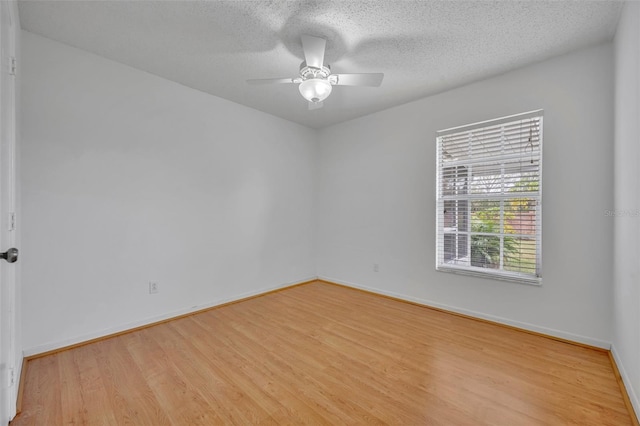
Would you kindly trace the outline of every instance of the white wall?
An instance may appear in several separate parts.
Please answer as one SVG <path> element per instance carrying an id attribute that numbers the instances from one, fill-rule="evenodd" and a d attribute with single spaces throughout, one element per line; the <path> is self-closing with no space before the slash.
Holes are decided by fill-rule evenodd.
<path id="1" fill-rule="evenodd" d="M 22 100 L 23 305 L 25 354 L 36 353 L 182 312 L 314 277 L 313 240 L 313 193 L 317 134 L 309 129 L 23 31 Z M 158 281 L 159 294 L 148 295 L 148 281 Z"/>
<path id="2" fill-rule="evenodd" d="M 613 207 L 613 48 L 607 44 L 559 57 L 496 77 L 322 130 L 319 139 L 318 224 L 318 272 L 321 277 L 433 305 L 440 306 L 607 348 L 611 338 L 611 300 L 613 221 L 603 212 Z M 465 276 L 435 271 L 435 135 L 438 130 L 527 111 L 544 108 L 543 283 L 540 287 Z M 379 273 L 373 271 L 373 263 L 379 263 Z"/>
<path id="3" fill-rule="evenodd" d="M 615 40 L 615 121 L 615 207 L 622 214 L 614 219 L 615 234 L 613 300 L 613 352 L 628 392 L 636 411 L 640 416 L 640 246 L 638 240 L 640 236 L 640 218 L 636 213 L 640 208 L 640 127 L 640 3 L 627 3 L 624 7 Z M 624 214 L 629 210 L 631 214 Z"/>

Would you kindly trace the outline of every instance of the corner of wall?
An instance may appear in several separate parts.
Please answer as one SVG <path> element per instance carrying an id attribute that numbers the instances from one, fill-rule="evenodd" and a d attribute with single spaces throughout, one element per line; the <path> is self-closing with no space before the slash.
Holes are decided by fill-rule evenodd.
<path id="1" fill-rule="evenodd" d="M 616 349 L 615 344 L 612 343 L 610 353 L 614 363 L 614 368 L 620 376 L 617 380 L 621 380 L 621 391 L 626 404 L 630 404 L 629 410 L 631 415 L 635 415 L 637 421 L 640 421 L 640 401 L 631 384 L 630 378 L 627 373 Z"/>

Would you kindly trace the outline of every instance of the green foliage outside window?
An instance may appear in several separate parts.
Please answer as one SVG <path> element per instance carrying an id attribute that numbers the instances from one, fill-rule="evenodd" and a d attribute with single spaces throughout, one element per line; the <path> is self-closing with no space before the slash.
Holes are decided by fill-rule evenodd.
<path id="1" fill-rule="evenodd" d="M 500 237 L 491 235 L 471 235 L 471 265 L 475 266 L 491 268 L 499 268 L 500 264 Z M 495 234 L 499 225 L 499 219 L 497 223 L 493 218 L 491 219 L 474 221 L 472 225 L 472 233 Z M 503 254 L 505 261 L 517 258 L 518 250 L 516 239 L 512 237 L 503 237 Z"/>

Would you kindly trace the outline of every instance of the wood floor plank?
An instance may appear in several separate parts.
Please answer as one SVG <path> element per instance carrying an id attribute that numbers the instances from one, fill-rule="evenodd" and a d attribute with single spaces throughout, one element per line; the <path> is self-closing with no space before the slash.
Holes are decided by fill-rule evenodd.
<path id="1" fill-rule="evenodd" d="M 299 399 L 296 391 L 287 384 L 275 379 L 271 370 L 266 368 L 263 359 L 254 360 L 251 355 L 252 347 L 238 346 L 237 340 L 239 339 L 232 327 L 211 326 L 211 322 L 198 318 L 194 318 L 200 327 L 207 332 L 209 338 L 200 342 L 206 345 L 212 345 L 220 348 L 220 352 L 232 365 L 235 370 L 242 374 L 242 380 L 248 380 L 253 399 L 261 405 L 277 401 L 280 406 L 277 411 L 268 410 L 273 415 L 277 413 L 286 413 L 286 418 L 293 419 L 295 424 L 308 423 L 317 424 L 328 423 L 314 410 Z M 216 321 L 223 324 L 230 325 L 226 322 Z M 212 317 L 211 312 L 205 316 Z M 265 359 L 268 354 L 264 353 Z"/>
<path id="2" fill-rule="evenodd" d="M 266 366 L 274 376 L 276 380 L 294 385 L 299 391 L 301 396 L 317 411 L 321 411 L 323 416 L 332 424 L 348 422 L 366 421 L 373 424 L 381 422 L 380 419 L 374 417 L 372 413 L 356 405 L 349 403 L 350 390 L 336 381 L 327 386 L 323 382 L 327 380 L 324 370 L 324 366 L 329 360 L 320 353 L 314 351 L 311 356 L 307 351 L 303 356 L 292 340 L 299 341 L 298 338 L 285 340 L 269 334 L 270 326 L 263 324 L 260 316 L 256 315 L 253 320 L 238 321 L 234 327 L 240 337 L 240 341 L 253 346 L 251 362 L 259 363 Z M 260 354 L 268 354 L 268 360 L 260 358 Z M 223 321 L 231 318 L 221 313 Z M 318 380 L 319 374 L 323 380 Z"/>
<path id="3" fill-rule="evenodd" d="M 189 346 L 190 351 L 198 362 L 198 366 L 212 372 L 224 383 L 230 386 L 226 394 L 224 403 L 228 410 L 235 410 L 240 420 L 234 424 L 259 424 L 273 422 L 272 414 L 282 411 L 283 407 L 279 400 L 268 398 L 264 389 L 255 385 L 249 367 L 231 350 L 221 341 L 217 337 L 218 331 L 228 325 L 222 324 L 217 324 L 213 333 L 203 327 L 198 317 L 189 318 L 171 324 L 184 338 Z M 256 375 L 261 374 L 257 370 Z"/>
<path id="4" fill-rule="evenodd" d="M 84 420 L 76 424 L 109 425 L 117 424 L 114 414 L 111 410 L 104 410 L 104 407 L 110 404 L 109 399 L 94 352 L 95 347 L 89 344 L 88 346 L 80 347 L 73 351 L 67 351 L 59 353 L 72 357 L 72 361 L 77 367 L 78 373 L 74 378 L 77 382 L 70 382 L 69 386 L 75 386 L 80 392 L 82 400 L 75 407 L 71 404 L 68 406 L 82 410 Z"/>
<path id="5" fill-rule="evenodd" d="M 176 368 L 176 363 L 185 362 L 178 357 L 174 347 L 161 344 L 162 340 L 153 337 L 162 337 L 157 330 L 144 329 L 139 332 L 126 335 L 122 338 L 130 354 L 140 368 L 142 375 L 170 420 L 172 424 L 207 425 L 220 423 L 221 419 L 214 409 L 182 372 Z"/>
<path id="6" fill-rule="evenodd" d="M 472 371 L 482 367 L 489 367 L 493 375 L 507 373 L 510 378 L 522 377 L 530 389 L 538 394 L 538 404 L 546 404 L 549 412 L 555 412 L 562 417 L 567 405 L 559 403 L 561 395 L 573 395 L 572 398 L 589 397 L 589 386 L 585 386 L 585 380 L 575 380 L 575 371 L 563 365 L 556 369 L 562 373 L 568 373 L 563 377 L 548 373 L 546 367 L 556 362 L 551 358 L 544 360 L 531 356 L 532 351 L 524 352 L 505 358 L 504 355 L 512 355 L 512 348 L 500 347 L 498 339 L 491 335 L 487 335 L 488 331 L 495 329 L 495 325 L 474 321 L 466 324 L 461 336 L 457 336 L 451 348 L 442 347 L 447 344 L 448 338 L 444 335 L 430 346 L 443 350 L 448 357 L 458 357 L 457 362 L 451 364 L 470 363 L 465 370 Z M 373 326 L 366 329 L 376 332 L 384 328 L 386 319 L 393 316 L 376 315 L 369 317 L 359 317 L 357 322 L 364 321 Z M 602 392 L 602 383 L 598 382 L 597 394 L 590 397 L 606 398 L 611 395 L 615 400 L 619 399 L 619 392 L 609 379 L 607 392 Z M 539 336 L 522 336 L 523 333 L 507 329 L 501 329 L 508 334 L 514 334 L 508 342 L 517 341 L 522 337 L 540 340 Z M 592 357 L 598 360 L 600 365 L 607 369 L 609 377 L 611 368 L 603 353 L 599 353 L 600 356 Z M 560 342 L 552 342 L 564 349 L 568 347 L 574 351 L 578 349 L 592 353 L 597 351 L 580 348 Z M 332 303 L 331 299 L 323 301 L 316 292 L 314 301 L 323 304 Z M 627 412 L 619 408 L 613 415 L 627 417 Z M 558 401 L 555 407 L 550 407 L 546 400 Z M 377 299 L 376 296 L 362 294 L 362 298 Z M 585 398 L 583 402 L 585 411 L 590 408 Z M 471 383 L 471 377 L 462 378 L 466 384 Z M 332 313 L 344 319 L 343 313 Z M 557 388 L 561 385 L 566 388 L 558 392 Z M 419 323 L 419 319 L 414 318 L 412 323 Z M 479 341 L 481 345 L 474 345 L 473 341 Z M 552 344 L 548 339 L 544 339 L 546 344 Z M 493 348 L 497 346 L 501 350 L 496 352 Z M 531 389 L 532 382 L 538 385 Z M 424 308 L 414 307 L 422 312 Z M 450 315 L 450 319 L 460 319 Z M 385 347 L 383 342 L 378 348 Z M 419 335 L 420 330 L 413 331 Z M 374 312 L 385 312 L 382 309 Z M 382 322 L 378 318 L 386 318 Z M 592 409 L 598 411 L 598 406 Z M 287 296 L 294 296 L 293 292 Z M 407 325 L 403 323 L 403 330 Z M 430 329 L 428 334 L 433 334 Z M 432 312 L 438 314 L 437 310 Z M 425 340 L 429 337 L 423 336 Z"/>
<path id="7" fill-rule="evenodd" d="M 171 424 L 163 408 L 159 403 L 149 385 L 144 379 L 137 365 L 128 352 L 122 339 L 117 338 L 99 342 L 99 346 L 94 347 L 94 355 L 98 363 L 109 400 L 109 404 L 105 409 L 110 410 L 115 417 L 118 425 L 136 425 L 143 424 L 166 425 Z"/>
<path id="8" fill-rule="evenodd" d="M 284 332 L 279 335 L 269 334 L 269 330 L 275 325 L 269 323 L 269 316 L 278 318 L 280 314 L 276 312 L 266 316 L 253 312 L 253 322 L 257 330 L 263 336 L 260 340 L 264 347 L 273 357 L 273 361 L 282 365 L 283 374 L 298 378 L 302 384 L 299 388 L 302 393 L 319 402 L 330 400 L 329 409 L 333 408 L 343 412 L 342 421 L 365 421 L 370 424 L 382 423 L 380 419 L 374 416 L 369 407 L 358 405 L 358 401 L 354 400 L 352 388 L 344 377 L 336 377 L 326 374 L 326 368 L 334 362 L 335 355 L 318 345 L 318 341 L 285 324 L 281 324 L 279 328 Z M 305 346 L 305 350 L 301 351 L 298 346 Z"/>
<path id="9" fill-rule="evenodd" d="M 390 398 L 396 407 L 404 407 L 408 401 L 418 407 L 426 401 L 438 400 L 446 391 L 454 395 L 459 387 L 440 380 L 436 377 L 428 377 L 429 373 L 420 367 L 416 369 L 407 364 L 410 357 L 417 366 L 429 366 L 433 361 L 433 357 L 428 354 L 416 353 L 415 348 L 404 349 L 396 343 L 385 342 L 384 338 L 370 340 L 365 340 L 365 336 L 358 329 L 349 330 L 345 333 L 340 330 L 345 324 L 336 323 L 331 327 L 333 336 L 325 336 L 323 340 L 332 345 L 336 352 L 356 355 L 353 359 L 348 360 L 346 364 L 351 370 L 363 360 L 366 366 L 381 366 L 380 370 L 370 372 L 366 381 L 375 383 L 377 389 L 385 389 L 388 385 L 402 387 L 405 391 L 400 395 L 400 400 L 393 400 L 394 396 L 386 396 L 388 403 Z M 435 409 L 444 406 L 450 422 L 457 424 L 472 423 L 478 421 L 478 414 L 469 412 L 469 408 L 475 404 L 469 404 L 469 398 L 482 399 L 482 395 L 467 394 L 466 399 L 460 398 L 459 391 L 457 397 L 446 399 L 435 405 Z M 511 410 L 499 413 L 501 421 L 513 424 L 523 424 L 524 419 L 520 416 L 510 422 L 508 417 L 514 414 Z M 411 385 L 413 381 L 419 386 L 425 383 L 440 383 L 435 393 L 433 389 L 421 389 Z M 424 410 L 430 415 L 434 415 L 434 407 L 429 406 Z M 469 376 L 460 376 L 459 380 L 468 382 Z M 363 371 L 358 370 L 358 377 L 367 377 Z M 422 391 L 426 391 L 429 395 L 422 395 Z M 411 403 L 407 408 L 411 411 Z M 304 315 L 311 315 L 309 311 Z M 436 374 L 441 372 L 435 369 Z M 457 414 L 459 418 L 452 417 Z"/>
<path id="10" fill-rule="evenodd" d="M 180 357 L 174 360 L 174 365 L 178 374 L 182 375 L 193 385 L 212 408 L 213 412 L 217 418 L 212 424 L 245 424 L 249 422 L 244 412 L 244 407 L 236 401 L 244 400 L 244 394 L 224 371 L 224 366 L 217 362 L 218 353 L 203 354 L 196 349 L 190 341 L 196 337 L 192 335 L 183 336 L 173 327 L 164 327 L 160 330 L 164 347 L 169 347 Z M 263 413 L 263 418 L 257 419 L 254 415 L 254 423 L 266 424 L 271 422 L 268 416 Z"/>
<path id="11" fill-rule="evenodd" d="M 25 386 L 30 391 L 23 396 L 23 405 L 30 408 L 19 415 L 21 424 L 30 425 L 57 425 L 63 423 L 61 396 L 60 394 L 59 369 L 58 357 L 44 357 L 46 358 L 36 359 L 29 363 L 38 374 L 27 374 Z M 13 425 L 16 420 L 11 422 Z"/>
<path id="12" fill-rule="evenodd" d="M 88 424 L 88 410 L 87 405 L 83 397 L 82 387 L 77 386 L 77 383 L 82 383 L 80 376 L 79 367 L 75 356 L 77 352 L 66 351 L 61 353 L 59 357 L 59 374 L 61 397 L 61 409 L 63 418 L 68 419 L 68 423 L 73 424 Z"/>
<path id="13" fill-rule="evenodd" d="M 75 424 L 100 425 L 218 425 L 344 424 L 439 425 L 632 425 L 607 353 L 335 285 L 314 282 L 201 313 L 28 361 L 22 410 L 11 426 Z"/>
<path id="14" fill-rule="evenodd" d="M 361 353 L 351 352 L 345 347 L 344 342 L 333 343 L 331 339 L 337 337 L 329 331 L 322 333 L 319 329 L 311 332 L 313 343 L 305 342 L 305 346 L 313 346 L 313 350 L 304 352 L 321 355 L 318 361 L 312 367 L 321 366 L 321 376 L 328 377 L 338 377 L 341 383 L 346 385 L 348 392 L 352 395 L 358 390 L 366 392 L 370 396 L 364 401 L 368 404 L 364 408 L 371 414 L 384 419 L 385 423 L 398 424 L 413 424 L 417 422 L 422 423 L 429 419 L 412 412 L 399 409 L 392 411 L 384 409 L 387 405 L 392 404 L 400 409 L 404 400 L 411 397 L 415 394 L 406 391 L 401 394 L 389 396 L 385 391 L 385 381 L 386 371 L 378 371 L 373 368 L 378 362 L 374 359 L 369 359 L 368 354 L 363 357 Z M 287 334 L 292 335 L 297 334 L 293 340 L 298 341 L 303 340 L 308 331 L 305 327 L 299 328 L 295 325 L 290 325 Z M 314 318 L 312 322 L 318 324 L 322 319 Z M 292 324 L 300 323 L 294 316 Z M 449 417 L 453 417 L 455 413 L 449 410 Z M 294 362 L 300 364 L 300 356 Z M 388 418 L 394 415 L 398 417 Z M 308 317 L 310 312 L 305 313 Z"/>

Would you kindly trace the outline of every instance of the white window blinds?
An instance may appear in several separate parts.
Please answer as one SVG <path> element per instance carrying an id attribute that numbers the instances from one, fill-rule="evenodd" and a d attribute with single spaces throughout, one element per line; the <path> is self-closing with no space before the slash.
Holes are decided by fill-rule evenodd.
<path id="1" fill-rule="evenodd" d="M 541 110 L 441 131 L 437 135 L 437 215 L 436 269 L 444 271 L 458 272 L 529 283 L 539 283 L 541 278 L 541 252 L 542 128 L 543 114 Z"/>

